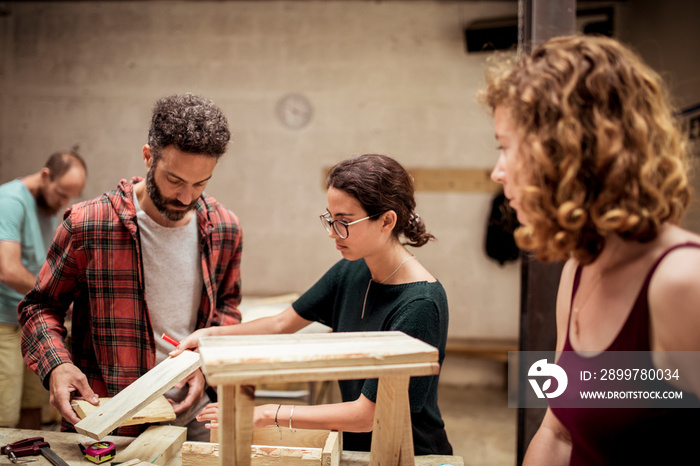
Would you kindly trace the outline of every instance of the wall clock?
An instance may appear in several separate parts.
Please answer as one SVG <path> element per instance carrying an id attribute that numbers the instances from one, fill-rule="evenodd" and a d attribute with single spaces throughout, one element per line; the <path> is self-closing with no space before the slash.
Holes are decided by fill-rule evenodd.
<path id="1" fill-rule="evenodd" d="M 299 129 L 307 125 L 311 118 L 312 114 L 312 108 L 311 104 L 307 98 L 300 94 L 292 93 L 284 96 L 278 101 L 276 110 L 277 116 L 283 125 L 291 129 Z"/>

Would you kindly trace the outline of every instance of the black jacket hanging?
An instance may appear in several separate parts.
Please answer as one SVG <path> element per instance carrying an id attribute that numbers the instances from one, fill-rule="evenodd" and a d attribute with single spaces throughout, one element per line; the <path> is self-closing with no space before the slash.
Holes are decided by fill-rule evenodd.
<path id="1" fill-rule="evenodd" d="M 513 233 L 519 225 L 515 212 L 509 205 L 507 200 L 503 192 L 499 192 L 493 199 L 487 226 L 485 245 L 486 254 L 497 261 L 502 265 L 509 261 L 514 261 L 518 259 L 520 251 L 517 246 L 514 239 Z"/>

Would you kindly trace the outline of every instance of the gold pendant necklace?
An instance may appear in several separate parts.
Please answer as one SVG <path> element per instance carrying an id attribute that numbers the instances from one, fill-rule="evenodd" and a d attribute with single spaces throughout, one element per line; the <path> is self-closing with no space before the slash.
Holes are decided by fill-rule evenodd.
<path id="1" fill-rule="evenodd" d="M 600 283 L 602 279 L 602 273 L 598 273 L 595 278 L 594 282 L 589 289 L 588 293 L 581 299 L 578 300 L 578 304 L 574 302 L 573 306 L 574 322 L 574 331 L 576 336 L 578 337 L 580 332 L 579 317 L 579 312 L 585 305 L 597 287 Z M 579 296 L 578 295 L 574 299 L 575 302 Z"/>
<path id="2" fill-rule="evenodd" d="M 397 268 L 381 281 L 380 284 L 383 284 L 401 268 L 407 261 L 415 258 L 415 256 L 411 254 L 411 255 L 407 257 L 401 262 Z M 362 311 L 361 315 L 361 319 L 365 318 L 364 317 L 366 302 L 369 290 L 372 282 L 372 278 L 370 278 L 364 297 Z"/>
<path id="3" fill-rule="evenodd" d="M 573 310 L 574 332 L 577 338 L 580 334 L 579 313 L 585 306 L 590 298 L 601 282 L 604 275 L 620 265 L 614 263 L 619 249 L 613 252 L 608 262 L 610 265 L 605 269 L 597 273 L 587 293 L 581 299 L 577 299 L 581 296 L 577 293 L 572 304 Z M 580 289 L 580 281 L 579 283 L 579 291 Z"/>

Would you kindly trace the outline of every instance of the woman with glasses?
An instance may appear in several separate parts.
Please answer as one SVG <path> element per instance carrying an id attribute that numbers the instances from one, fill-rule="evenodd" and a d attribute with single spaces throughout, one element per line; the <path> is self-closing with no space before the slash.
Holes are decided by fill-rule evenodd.
<path id="1" fill-rule="evenodd" d="M 433 238 L 416 212 L 412 179 L 399 163 L 384 155 L 362 155 L 339 163 L 329 171 L 327 179 L 327 209 L 319 219 L 343 257 L 314 285 L 287 309 L 278 315 L 232 326 L 214 327 L 198 330 L 183 340 L 170 355 L 175 356 L 185 349 L 197 348 L 199 337 L 216 335 L 293 333 L 315 321 L 322 322 L 338 332 L 398 330 L 433 345 L 439 350 L 439 363 L 444 359 L 448 322 L 448 306 L 444 288 L 405 247 L 421 247 Z M 263 405 L 255 408 L 254 424 L 256 428 L 274 424 L 276 419 L 292 418 L 295 428 L 340 430 L 344 432 L 343 449 L 354 451 L 369 451 L 377 390 L 377 379 L 339 381 L 343 403 L 313 406 Z M 415 455 L 452 455 L 452 448 L 447 439 L 437 401 L 438 376 L 411 378 L 409 392 Z M 212 403 L 197 417 L 201 421 L 212 421 L 214 427 L 218 417 L 218 406 Z"/>

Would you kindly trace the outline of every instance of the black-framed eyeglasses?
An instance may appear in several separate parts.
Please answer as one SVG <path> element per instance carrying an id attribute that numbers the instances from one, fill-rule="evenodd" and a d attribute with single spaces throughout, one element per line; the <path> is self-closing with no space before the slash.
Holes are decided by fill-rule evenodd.
<path id="1" fill-rule="evenodd" d="M 348 238 L 349 234 L 349 226 L 363 221 L 377 216 L 382 214 L 376 214 L 359 219 L 351 222 L 347 222 L 343 220 L 332 220 L 332 217 L 329 211 L 325 211 L 327 212 L 319 216 L 323 226 L 328 233 L 330 233 L 332 227 L 336 234 L 342 239 Z"/>

